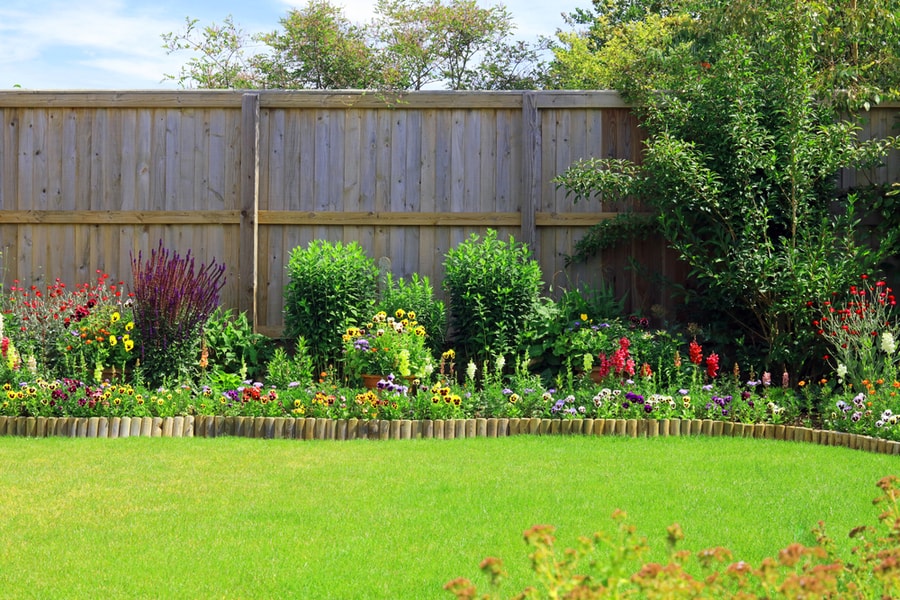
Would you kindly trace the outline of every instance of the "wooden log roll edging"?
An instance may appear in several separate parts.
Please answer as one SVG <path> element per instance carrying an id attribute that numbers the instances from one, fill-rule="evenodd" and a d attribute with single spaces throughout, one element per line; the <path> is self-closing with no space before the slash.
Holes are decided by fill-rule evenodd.
<path id="1" fill-rule="evenodd" d="M 573 419 L 506 418 L 439 420 L 379 420 L 300 418 L 199 416 L 186 415 L 171 417 L 18 417 L 0 416 L 0 436 L 37 438 L 50 437 L 120 438 L 135 437 L 247 437 L 269 439 L 320 440 L 372 440 L 451 439 L 481 437 L 506 437 L 520 435 L 565 435 L 643 437 L 677 437 L 681 436 L 740 437 L 836 446 L 882 454 L 900 455 L 900 441 L 882 439 L 864 435 L 779 424 L 730 422 L 692 419 Z"/>

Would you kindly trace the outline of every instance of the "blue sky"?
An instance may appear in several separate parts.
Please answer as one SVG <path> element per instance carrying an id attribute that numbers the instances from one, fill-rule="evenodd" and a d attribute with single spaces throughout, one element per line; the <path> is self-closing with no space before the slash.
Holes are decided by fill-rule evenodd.
<path id="1" fill-rule="evenodd" d="M 219 22 L 229 15 L 247 32 L 271 31 L 278 27 L 278 20 L 292 8 L 304 6 L 307 0 L 152 0 L 0 0 L 0 89 L 22 88 L 36 90 L 82 89 L 107 90 L 176 89 L 174 81 L 162 81 L 165 74 L 176 74 L 189 55 L 182 53 L 167 55 L 162 46 L 161 33 L 183 31 L 186 17 L 197 18 L 201 25 Z M 571 12 L 577 7 L 591 8 L 591 0 L 560 0 L 553 2 L 530 0 L 506 0 L 505 4 L 514 17 L 517 37 L 531 41 L 541 34 L 551 36 L 558 28 L 566 28 L 561 14 Z M 352 21 L 362 23 L 373 16 L 371 0 L 332 0 L 333 4 L 343 7 L 345 15 Z M 486 0 L 479 0 L 479 4 L 488 5 L 497 2 Z"/>

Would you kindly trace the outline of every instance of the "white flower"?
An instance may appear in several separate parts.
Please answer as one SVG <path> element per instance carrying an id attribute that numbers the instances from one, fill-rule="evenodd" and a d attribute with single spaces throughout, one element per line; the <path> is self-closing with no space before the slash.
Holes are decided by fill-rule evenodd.
<path id="1" fill-rule="evenodd" d="M 890 356 L 895 352 L 896 348 L 896 343 L 893 336 L 891 332 L 886 332 L 881 335 L 881 349 Z"/>
<path id="2" fill-rule="evenodd" d="M 466 373 L 469 380 L 474 380 L 476 375 L 477 367 L 474 361 L 470 360 L 467 366 Z"/>
<path id="3" fill-rule="evenodd" d="M 839 383 L 843 383 L 845 377 L 848 371 L 847 366 L 842 363 L 839 363 L 836 370 L 837 375 Z"/>
<path id="4" fill-rule="evenodd" d="M 499 355 L 496 360 L 496 371 L 498 374 L 502 374 L 504 368 L 506 363 L 505 357 L 503 355 Z"/>

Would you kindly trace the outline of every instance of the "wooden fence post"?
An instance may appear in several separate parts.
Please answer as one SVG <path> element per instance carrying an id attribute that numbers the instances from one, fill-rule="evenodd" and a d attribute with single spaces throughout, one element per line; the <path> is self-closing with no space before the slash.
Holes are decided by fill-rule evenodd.
<path id="1" fill-rule="evenodd" d="M 240 249 L 238 301 L 238 310 L 245 313 L 256 332 L 258 324 L 257 308 L 258 276 L 258 234 L 259 188 L 260 98 L 258 93 L 244 93 L 242 97 L 242 123 L 241 128 L 242 134 L 240 160 L 241 178 L 240 200 L 241 204 L 240 217 Z"/>

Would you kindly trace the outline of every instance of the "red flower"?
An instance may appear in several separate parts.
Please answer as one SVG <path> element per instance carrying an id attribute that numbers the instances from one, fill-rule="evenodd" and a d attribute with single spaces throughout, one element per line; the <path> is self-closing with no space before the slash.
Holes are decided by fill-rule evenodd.
<path id="1" fill-rule="evenodd" d="M 701 346 L 694 339 L 689 346 L 689 357 L 691 362 L 695 364 L 700 365 L 703 359 Z"/>
<path id="2" fill-rule="evenodd" d="M 712 353 L 706 358 L 707 375 L 711 378 L 715 378 L 717 374 L 719 367 L 719 358 L 716 353 Z"/>

